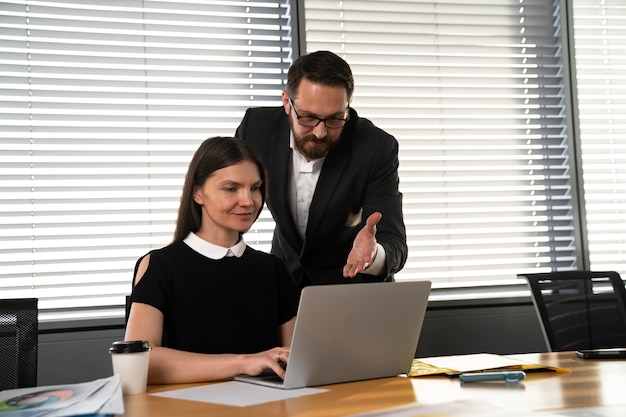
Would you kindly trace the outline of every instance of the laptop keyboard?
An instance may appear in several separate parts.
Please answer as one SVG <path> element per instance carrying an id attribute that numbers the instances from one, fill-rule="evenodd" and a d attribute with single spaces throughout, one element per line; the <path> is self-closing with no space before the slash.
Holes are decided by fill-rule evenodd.
<path id="1" fill-rule="evenodd" d="M 255 377 L 258 379 L 265 380 L 263 381 L 273 382 L 278 384 L 282 384 L 283 383 L 283 379 L 273 372 L 265 372 Z"/>

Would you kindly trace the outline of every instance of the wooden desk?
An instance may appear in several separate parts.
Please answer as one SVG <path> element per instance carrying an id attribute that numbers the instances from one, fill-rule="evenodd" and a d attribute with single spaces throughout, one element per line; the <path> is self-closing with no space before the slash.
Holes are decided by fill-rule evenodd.
<path id="1" fill-rule="evenodd" d="M 247 407 L 234 407 L 216 404 L 164 398 L 148 395 L 152 393 L 195 386 L 200 384 L 180 385 L 150 385 L 147 393 L 124 397 L 125 416 L 133 417 L 198 416 L 226 417 L 255 416 L 300 417 L 337 417 L 415 403 L 428 404 L 465 398 L 485 400 L 497 405 L 531 411 L 544 410 L 555 410 L 580 407 L 626 405 L 626 395 L 623 388 L 626 374 L 626 360 L 585 360 L 576 358 L 573 352 L 515 355 L 520 359 L 530 362 L 569 369 L 572 373 L 554 373 L 550 372 L 530 373 L 519 386 L 508 387 L 501 383 L 473 383 L 461 385 L 458 379 L 441 376 L 433 376 L 412 378 L 398 377 L 323 386 L 329 392 Z"/>

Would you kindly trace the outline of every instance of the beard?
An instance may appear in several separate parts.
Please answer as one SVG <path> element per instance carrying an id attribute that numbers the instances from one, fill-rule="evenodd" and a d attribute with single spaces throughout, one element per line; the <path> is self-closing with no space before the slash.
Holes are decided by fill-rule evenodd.
<path id="1" fill-rule="evenodd" d="M 309 160 L 314 160 L 326 157 L 329 151 L 335 147 L 339 140 L 342 129 L 337 129 L 332 132 L 337 134 L 331 136 L 327 135 L 321 138 L 317 138 L 314 134 L 298 135 L 293 128 L 294 128 L 293 123 L 290 119 L 290 124 L 292 124 L 292 129 L 295 145 L 298 151 Z"/>
<path id="2" fill-rule="evenodd" d="M 309 160 L 324 158 L 337 142 L 329 140 L 327 136 L 323 138 L 318 138 L 312 135 L 297 136 L 294 132 L 294 141 L 299 152 Z"/>

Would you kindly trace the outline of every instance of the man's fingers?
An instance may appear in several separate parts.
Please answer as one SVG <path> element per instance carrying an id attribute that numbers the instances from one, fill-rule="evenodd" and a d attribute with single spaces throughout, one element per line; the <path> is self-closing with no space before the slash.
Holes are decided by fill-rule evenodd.
<path id="1" fill-rule="evenodd" d="M 371 228 L 376 226 L 382 218 L 382 213 L 378 212 L 375 212 L 370 215 L 366 221 L 366 225 Z"/>
<path id="2" fill-rule="evenodd" d="M 348 265 L 347 265 L 344 267 L 343 274 L 345 278 L 352 278 L 356 276 L 357 270 L 352 264 Z"/>
<path id="3" fill-rule="evenodd" d="M 358 234 L 353 244 L 353 247 L 348 256 L 347 262 L 343 269 L 343 276 L 347 278 L 355 277 L 358 273 L 363 271 L 368 266 L 372 259 L 373 255 L 370 253 L 368 248 L 373 244 L 375 249 L 375 242 L 376 226 L 382 218 L 382 213 L 378 212 L 374 212 L 367 218 L 365 226 Z"/>

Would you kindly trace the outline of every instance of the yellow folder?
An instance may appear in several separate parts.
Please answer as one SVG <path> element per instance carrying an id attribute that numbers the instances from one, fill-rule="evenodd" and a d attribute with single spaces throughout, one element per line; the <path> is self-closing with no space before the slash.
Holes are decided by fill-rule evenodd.
<path id="1" fill-rule="evenodd" d="M 409 376 L 413 377 L 444 374 L 450 376 L 454 376 L 462 373 L 471 372 L 508 371 L 506 370 L 538 371 L 570 372 L 568 369 L 527 362 L 516 358 L 512 355 L 501 355 L 485 353 L 476 354 L 458 355 L 422 358 L 414 359 Z"/>

